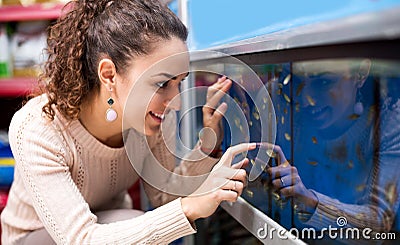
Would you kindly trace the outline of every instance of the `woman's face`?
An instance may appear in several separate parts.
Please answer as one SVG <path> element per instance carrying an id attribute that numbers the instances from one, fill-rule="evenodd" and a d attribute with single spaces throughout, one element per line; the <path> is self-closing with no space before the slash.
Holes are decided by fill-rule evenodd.
<path id="1" fill-rule="evenodd" d="M 144 56 L 134 57 L 123 83 L 120 83 L 118 89 L 119 93 L 120 105 L 124 105 L 124 114 L 123 129 L 132 128 L 147 135 L 153 135 L 159 131 L 161 124 L 167 115 L 172 111 L 180 109 L 180 85 L 187 75 L 189 68 L 189 58 L 187 46 L 184 42 L 176 38 L 159 42 L 153 52 Z"/>
<path id="2" fill-rule="evenodd" d="M 349 121 L 354 112 L 354 105 L 356 100 L 357 88 L 357 83 L 350 71 L 350 66 L 345 62 L 331 61 L 321 62 L 316 62 L 298 63 L 293 66 L 293 81 L 295 85 L 294 89 L 295 93 L 295 99 L 300 105 L 300 109 L 306 116 L 308 123 L 318 130 L 331 129 L 340 127 Z"/>

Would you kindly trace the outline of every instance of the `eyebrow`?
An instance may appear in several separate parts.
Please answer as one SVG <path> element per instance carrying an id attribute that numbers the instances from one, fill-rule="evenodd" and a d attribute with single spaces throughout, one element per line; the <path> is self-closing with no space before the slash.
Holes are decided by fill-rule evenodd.
<path id="1" fill-rule="evenodd" d="M 161 76 L 167 77 L 169 79 L 173 79 L 177 77 L 178 75 L 177 76 L 171 75 L 172 74 L 161 72 L 163 73 L 159 73 L 152 76 L 152 77 Z M 189 76 L 189 72 L 187 72 L 184 78 L 185 78 Z"/>

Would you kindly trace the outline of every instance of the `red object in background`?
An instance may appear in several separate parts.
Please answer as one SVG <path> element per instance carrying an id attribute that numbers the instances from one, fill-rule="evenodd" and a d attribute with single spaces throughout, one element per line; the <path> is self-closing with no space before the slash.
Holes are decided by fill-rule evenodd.
<path id="1" fill-rule="evenodd" d="M 132 200 L 133 205 L 133 209 L 142 210 L 141 204 L 141 200 L 140 198 L 141 194 L 140 187 L 140 179 L 132 185 L 132 186 L 128 191 L 129 194 Z"/>
<path id="2" fill-rule="evenodd" d="M 0 214 L 1 212 L 4 208 L 7 202 L 8 196 L 8 190 L 0 190 Z M 0 238 L 1 236 L 1 223 L 0 225 Z M 1 245 L 1 239 L 0 241 L 0 245 Z"/>
<path id="3" fill-rule="evenodd" d="M 35 4 L 27 6 L 18 5 L 2 6 L 0 9 L 0 22 L 13 21 L 29 21 L 36 20 L 53 19 L 57 19 L 62 13 L 62 9 L 65 4 L 59 3 L 55 4 Z"/>
<path id="4" fill-rule="evenodd" d="M 0 78 L 0 97 L 12 97 L 23 96 L 31 92 L 37 83 L 36 79 L 35 78 L 23 77 L 20 77 L 16 78 Z"/>
<path id="5" fill-rule="evenodd" d="M 0 213 L 3 210 L 7 202 L 8 196 L 8 190 L 6 191 L 2 190 L 1 192 L 0 190 Z"/>

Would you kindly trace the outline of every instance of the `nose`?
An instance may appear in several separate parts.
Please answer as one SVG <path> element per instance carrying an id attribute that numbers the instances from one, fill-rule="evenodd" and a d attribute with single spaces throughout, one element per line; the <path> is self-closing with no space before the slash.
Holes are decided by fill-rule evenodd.
<path id="1" fill-rule="evenodd" d="M 181 102 L 179 86 L 173 86 L 175 87 L 171 88 L 167 95 L 167 97 L 165 101 L 164 102 L 164 106 L 169 109 L 177 111 L 179 111 L 181 106 Z"/>

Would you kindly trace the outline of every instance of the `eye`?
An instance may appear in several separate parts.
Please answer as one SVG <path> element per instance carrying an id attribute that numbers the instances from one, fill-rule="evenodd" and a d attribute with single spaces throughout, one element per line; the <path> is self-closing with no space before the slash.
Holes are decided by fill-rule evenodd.
<path id="1" fill-rule="evenodd" d="M 167 87 L 169 82 L 171 81 L 169 79 L 168 81 L 164 81 L 156 83 L 156 86 L 159 88 L 163 88 Z"/>
<path id="2" fill-rule="evenodd" d="M 323 77 L 317 82 L 321 82 L 320 83 L 321 86 L 325 86 L 326 87 L 331 85 L 335 83 L 336 82 L 334 77 Z"/>

